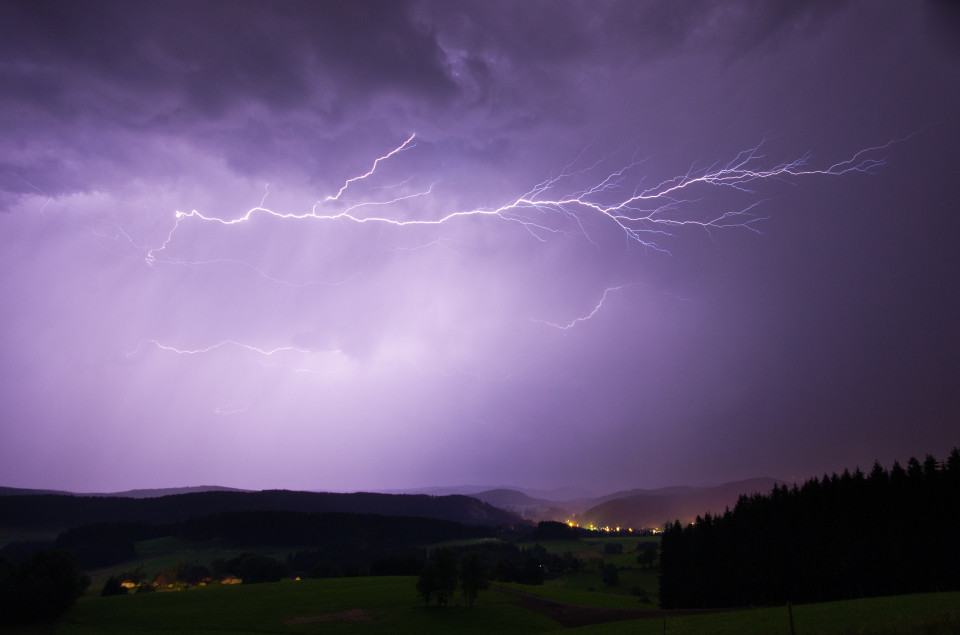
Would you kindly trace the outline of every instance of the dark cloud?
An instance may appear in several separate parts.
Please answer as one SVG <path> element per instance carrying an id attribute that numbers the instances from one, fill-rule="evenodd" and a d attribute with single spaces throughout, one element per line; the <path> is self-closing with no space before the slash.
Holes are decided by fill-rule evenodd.
<path id="1" fill-rule="evenodd" d="M 307 107 L 316 100 L 325 101 L 364 99 L 386 90 L 395 90 L 409 97 L 440 101 L 451 98 L 456 90 L 432 35 L 409 20 L 404 2 L 287 2 L 275 4 L 252 1 L 183 2 L 174 0 L 147 3 L 132 10 L 125 1 L 83 0 L 76 2 L 6 2 L 0 50 L 6 61 L 3 80 L 7 99 L 19 98 L 61 114 L 107 108 L 103 115 L 121 119 L 139 113 L 153 116 L 184 110 L 196 116 L 216 116 L 238 104 L 257 102 L 276 109 Z"/>
<path id="2" fill-rule="evenodd" d="M 367 488 L 465 481 L 616 488 L 812 473 L 946 449 L 960 406 L 951 385 L 960 355 L 955 294 L 958 181 L 950 173 L 960 136 L 951 4 L 926 3 L 706 1 L 392 2 L 100 2 L 5 2 L 0 9 L 0 161 L 0 378 L 8 385 L 0 430 L 0 478 L 5 484 L 97 490 L 210 482 L 250 487 Z M 661 224 L 636 243 L 604 215 L 571 204 L 562 210 L 523 209 L 527 224 L 488 215 L 461 216 L 440 226 L 400 224 L 502 206 L 557 177 L 541 197 L 589 192 L 608 202 L 676 176 L 724 164 L 763 139 L 757 166 L 809 155 L 809 166 L 822 169 L 867 147 L 903 140 L 867 154 L 883 162 L 868 174 L 812 175 L 731 188 L 704 186 L 679 193 L 664 212 L 702 220 L 758 203 L 752 229 Z M 235 222 L 260 204 L 296 219 L 258 212 L 233 225 L 174 215 L 177 210 Z M 185 483 L 115 480 L 167 473 L 172 456 Z M 335 195 L 414 132 L 414 142 Z M 356 223 L 336 215 L 347 210 L 391 221 Z"/>
<path id="3" fill-rule="evenodd" d="M 713 33 L 706 40 L 718 40 L 730 48 L 734 56 L 762 53 L 769 54 L 786 41 L 799 37 L 808 40 L 813 39 L 825 31 L 829 20 L 836 14 L 845 10 L 851 2 L 843 0 L 807 0 L 785 3 L 771 3 L 760 0 L 751 1 L 737 4 L 721 5 L 713 12 L 710 29 Z"/>
<path id="4" fill-rule="evenodd" d="M 935 43 L 940 49 L 949 54 L 960 55 L 960 3 L 955 0 L 928 0 L 925 5 L 927 21 Z"/>
<path id="5" fill-rule="evenodd" d="M 5 132 L 5 172 L 15 175 L 2 183 L 9 197 L 38 188 L 51 195 L 103 186 L 114 170 L 103 170 L 105 164 L 136 165 L 139 152 L 130 146 L 131 136 L 163 134 L 213 148 L 238 171 L 251 174 L 270 162 L 282 168 L 313 163 L 304 169 L 315 172 L 323 165 L 316 148 L 347 120 L 364 116 L 379 99 L 394 99 L 432 109 L 443 107 L 457 97 L 458 85 L 450 75 L 444 56 L 431 30 L 411 20 L 406 2 L 286 2 L 228 1 L 184 2 L 173 0 L 146 3 L 132 10 L 128 2 L 107 0 L 79 0 L 75 2 L 5 2 L 0 31 L 0 118 Z M 70 156 L 82 148 L 83 161 Z M 21 158 L 9 158 L 13 147 Z"/>
<path id="6" fill-rule="evenodd" d="M 646 63 L 685 52 L 709 52 L 714 55 L 725 50 L 731 55 L 741 55 L 759 48 L 776 46 L 779 40 L 815 36 L 832 15 L 843 10 L 849 3 L 845 1 L 814 0 L 786 3 L 771 3 L 760 0 L 721 3 L 699 0 L 679 4 L 663 0 L 627 1 L 603 0 L 598 2 L 486 2 L 427 2 L 418 7 L 424 18 L 439 25 L 442 36 L 465 50 L 483 52 L 493 58 L 505 59 L 519 66 L 567 66 L 586 63 L 618 67 Z"/>

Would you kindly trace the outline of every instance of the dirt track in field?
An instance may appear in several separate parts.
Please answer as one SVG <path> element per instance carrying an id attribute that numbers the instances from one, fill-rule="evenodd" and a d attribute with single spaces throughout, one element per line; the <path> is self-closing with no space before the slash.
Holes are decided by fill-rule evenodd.
<path id="1" fill-rule="evenodd" d="M 542 613 L 555 620 L 565 627 L 574 627 L 616 621 L 642 619 L 660 619 L 668 617 L 719 612 L 730 609 L 697 609 L 675 610 L 613 608 L 596 607 L 571 604 L 547 599 L 531 594 L 509 589 L 492 586 L 492 589 L 521 598 L 520 606 Z"/>
<path id="2" fill-rule="evenodd" d="M 349 622 L 368 621 L 373 621 L 362 609 L 352 609 L 343 611 L 316 616 L 293 618 L 285 621 L 284 624 L 291 625 L 305 623 L 329 621 Z"/>

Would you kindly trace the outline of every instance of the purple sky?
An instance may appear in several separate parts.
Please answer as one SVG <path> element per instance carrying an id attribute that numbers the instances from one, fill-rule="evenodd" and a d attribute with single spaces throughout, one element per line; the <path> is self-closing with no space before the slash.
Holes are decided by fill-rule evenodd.
<path id="1" fill-rule="evenodd" d="M 959 292 L 960 13 L 949 2 L 594 2 L 6 2 L 0 9 L 0 485 L 97 491 L 204 484 L 325 490 L 383 489 L 472 483 L 597 489 L 716 483 L 753 476 L 798 477 L 929 453 L 944 457 L 960 440 L 960 309 Z M 717 177 L 668 191 L 667 179 Z"/>

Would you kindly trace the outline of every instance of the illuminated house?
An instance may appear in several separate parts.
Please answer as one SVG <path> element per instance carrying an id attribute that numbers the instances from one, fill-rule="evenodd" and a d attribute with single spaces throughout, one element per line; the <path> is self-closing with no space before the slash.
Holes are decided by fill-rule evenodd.
<path id="1" fill-rule="evenodd" d="M 177 582 L 175 573 L 171 570 L 163 570 L 154 577 L 152 581 L 153 586 L 158 589 L 166 589 L 173 588 Z"/>

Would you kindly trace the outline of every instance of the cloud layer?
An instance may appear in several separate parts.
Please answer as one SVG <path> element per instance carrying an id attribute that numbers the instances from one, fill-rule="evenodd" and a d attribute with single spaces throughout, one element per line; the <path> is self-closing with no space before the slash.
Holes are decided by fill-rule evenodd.
<path id="1" fill-rule="evenodd" d="M 958 22 L 943 4 L 792 3 L 784 6 L 747 1 L 730 3 L 610 2 L 154 2 L 7 2 L 0 20 L 0 266 L 3 404 L 0 480 L 7 485 L 98 490 L 208 483 L 257 488 L 370 489 L 473 482 L 544 487 L 579 484 L 603 489 L 710 482 L 760 475 L 788 477 L 949 449 L 960 404 L 952 386 L 960 351 L 954 293 L 957 186 L 948 170 L 959 138 L 957 52 L 947 34 Z M 759 143 L 753 169 L 807 156 L 807 169 L 826 169 L 868 147 L 885 146 L 859 157 L 883 163 L 863 172 L 693 186 L 646 205 L 672 224 L 646 223 L 638 241 L 598 210 L 574 204 L 490 213 L 524 196 L 562 200 L 581 195 L 607 207 L 672 178 L 719 169 Z M 702 224 L 749 207 L 749 216 L 732 216 L 727 228 Z"/>

